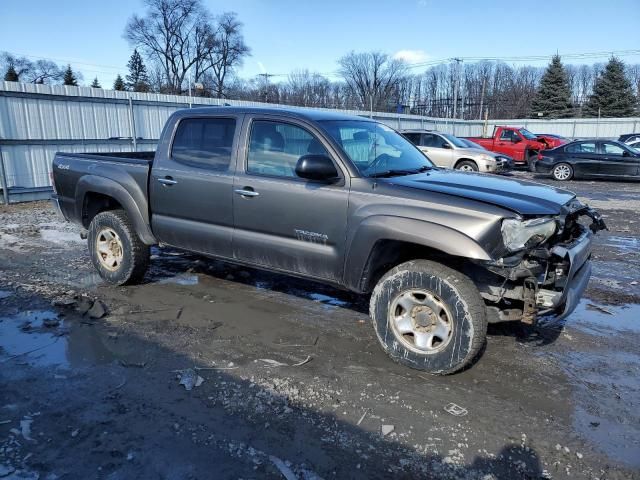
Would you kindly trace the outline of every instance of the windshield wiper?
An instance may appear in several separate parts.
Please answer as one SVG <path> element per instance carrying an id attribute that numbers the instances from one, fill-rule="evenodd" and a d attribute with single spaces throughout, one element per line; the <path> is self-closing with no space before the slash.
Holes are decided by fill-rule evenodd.
<path id="1" fill-rule="evenodd" d="M 370 178 L 386 178 L 396 176 L 410 175 L 424 172 L 433 168 L 429 166 L 425 165 L 416 169 L 390 169 L 373 173 L 367 176 Z"/>

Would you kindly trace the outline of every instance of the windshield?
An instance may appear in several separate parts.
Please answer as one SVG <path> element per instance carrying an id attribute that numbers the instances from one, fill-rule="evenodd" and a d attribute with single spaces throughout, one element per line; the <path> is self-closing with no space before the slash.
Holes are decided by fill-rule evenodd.
<path id="1" fill-rule="evenodd" d="M 377 122 L 353 120 L 333 120 L 319 122 L 327 133 L 340 145 L 345 153 L 357 168 L 361 175 L 368 177 L 408 174 L 426 170 L 434 167 L 433 163 L 409 141 L 404 137 L 385 125 Z"/>
<path id="2" fill-rule="evenodd" d="M 467 146 L 465 147 L 479 149 L 483 150 L 487 150 L 486 148 L 479 144 L 470 140 L 466 139 L 458 139 L 460 140 Z"/>
<path id="3" fill-rule="evenodd" d="M 523 128 L 519 130 L 519 131 L 522 136 L 529 140 L 536 140 L 537 138 L 538 137 L 526 129 L 524 128 Z"/>
<path id="4" fill-rule="evenodd" d="M 459 148 L 468 148 L 468 147 L 465 143 L 465 142 L 460 139 L 459 138 L 449 134 L 442 134 L 443 138 L 444 137 L 455 146 Z"/>

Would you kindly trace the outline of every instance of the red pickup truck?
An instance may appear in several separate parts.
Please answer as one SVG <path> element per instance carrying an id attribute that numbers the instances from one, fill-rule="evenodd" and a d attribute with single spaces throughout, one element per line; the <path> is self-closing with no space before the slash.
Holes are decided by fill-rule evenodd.
<path id="1" fill-rule="evenodd" d="M 561 139 L 548 136 L 538 136 L 521 127 L 495 126 L 492 137 L 466 137 L 470 140 L 493 152 L 505 154 L 513 158 L 515 164 L 525 165 L 542 150 L 553 148 L 567 142 Z"/>

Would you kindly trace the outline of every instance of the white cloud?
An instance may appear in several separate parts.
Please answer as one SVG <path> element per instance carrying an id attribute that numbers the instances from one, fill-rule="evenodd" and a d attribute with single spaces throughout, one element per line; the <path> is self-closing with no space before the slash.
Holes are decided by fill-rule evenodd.
<path id="1" fill-rule="evenodd" d="M 393 59 L 402 60 L 410 64 L 414 63 L 418 63 L 426 61 L 430 57 L 427 53 L 422 50 L 400 50 L 393 55 Z"/>

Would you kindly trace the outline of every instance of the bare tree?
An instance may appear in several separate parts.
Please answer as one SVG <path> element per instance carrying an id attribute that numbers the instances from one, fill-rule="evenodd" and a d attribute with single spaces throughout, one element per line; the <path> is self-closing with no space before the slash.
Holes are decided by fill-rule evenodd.
<path id="1" fill-rule="evenodd" d="M 202 5 L 201 0 L 145 0 L 147 11 L 144 17 L 135 15 L 131 17 L 126 27 L 124 36 L 132 45 L 140 48 L 146 56 L 162 67 L 166 87 L 174 93 L 181 93 L 189 70 L 194 68 L 196 82 L 206 69 L 204 65 L 215 44 L 213 30 L 210 24 L 210 15 Z"/>
<path id="2" fill-rule="evenodd" d="M 356 94 L 362 107 L 371 107 L 375 109 L 388 108 L 387 102 L 393 90 L 407 71 L 406 64 L 399 60 L 392 59 L 386 54 L 379 52 L 356 53 L 352 52 L 338 60 L 340 74 L 348 87 Z"/>
<path id="3" fill-rule="evenodd" d="M 242 65 L 244 58 L 250 54 L 250 49 L 245 43 L 242 34 L 242 24 L 237 18 L 236 12 L 225 12 L 217 18 L 217 23 L 213 36 L 214 40 L 213 47 L 209 52 L 206 66 L 210 67 L 212 71 L 214 80 L 214 93 L 216 97 L 221 98 L 225 96 L 225 82 L 230 74 L 238 67 Z"/>
<path id="4" fill-rule="evenodd" d="M 16 55 L 9 52 L 2 52 L 0 55 L 0 60 L 2 64 L 2 70 L 5 71 L 10 67 L 12 67 L 18 77 L 18 81 L 24 81 L 24 77 L 32 70 L 33 64 L 28 58 Z"/>
<path id="5" fill-rule="evenodd" d="M 312 107 L 325 107 L 330 103 L 331 95 L 331 89 L 330 82 L 324 77 L 318 73 L 312 73 L 307 70 L 297 70 L 288 75 L 288 79 L 283 89 L 286 103 L 296 105 Z"/>
<path id="6" fill-rule="evenodd" d="M 33 63 L 30 71 L 25 75 L 27 80 L 33 83 L 39 84 L 56 83 L 62 80 L 64 75 L 64 70 L 53 61 L 41 59 Z"/>

